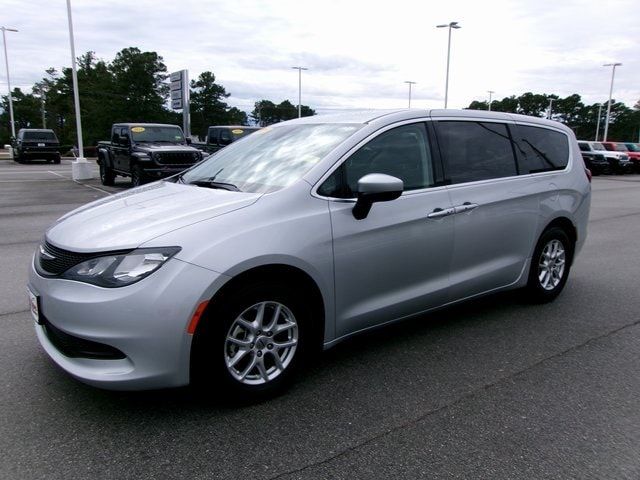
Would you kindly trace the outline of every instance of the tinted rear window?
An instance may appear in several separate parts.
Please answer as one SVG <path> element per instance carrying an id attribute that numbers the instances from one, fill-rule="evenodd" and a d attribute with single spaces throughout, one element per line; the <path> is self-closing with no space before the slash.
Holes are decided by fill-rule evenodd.
<path id="1" fill-rule="evenodd" d="M 517 175 L 516 163 L 508 130 L 505 124 L 498 123 L 463 121 L 439 121 L 434 123 L 441 152 L 447 168 L 447 175 L 453 184 L 513 176 Z"/>
<path id="2" fill-rule="evenodd" d="M 41 132 L 24 132 L 23 139 L 29 141 L 58 141 L 54 133 L 55 132 L 47 131 Z"/>
<path id="3" fill-rule="evenodd" d="M 518 125 L 514 130 L 514 138 L 517 147 L 520 170 L 521 174 L 535 173 L 563 169 L 568 165 L 569 151 L 568 139 L 565 134 L 544 128 Z"/>

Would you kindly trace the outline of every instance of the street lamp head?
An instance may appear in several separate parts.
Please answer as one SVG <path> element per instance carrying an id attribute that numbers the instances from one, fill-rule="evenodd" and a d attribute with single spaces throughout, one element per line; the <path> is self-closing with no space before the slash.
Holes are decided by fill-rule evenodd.
<path id="1" fill-rule="evenodd" d="M 19 31 L 16 29 L 6 27 L 2 26 L 1 28 L 0 26 L 0 30 L 4 31 L 17 32 Z"/>
<path id="2" fill-rule="evenodd" d="M 451 23 L 438 25 L 437 24 L 436 28 L 453 28 L 458 29 L 462 27 L 458 25 L 458 22 L 449 22 Z"/>
<path id="3" fill-rule="evenodd" d="M 622 66 L 622 63 L 617 62 L 615 63 L 604 64 L 603 66 Z"/>

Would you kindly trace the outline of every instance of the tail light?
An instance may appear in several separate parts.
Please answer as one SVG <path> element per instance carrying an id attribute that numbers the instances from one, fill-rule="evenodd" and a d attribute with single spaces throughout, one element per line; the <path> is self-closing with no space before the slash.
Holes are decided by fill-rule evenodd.
<path id="1" fill-rule="evenodd" d="M 589 182 L 591 183 L 592 179 L 592 173 L 589 169 L 585 167 L 585 173 Z"/>

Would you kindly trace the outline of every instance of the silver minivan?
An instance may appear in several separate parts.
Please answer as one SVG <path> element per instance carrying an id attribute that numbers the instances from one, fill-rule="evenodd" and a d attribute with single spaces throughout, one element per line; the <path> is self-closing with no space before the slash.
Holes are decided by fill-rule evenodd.
<path id="1" fill-rule="evenodd" d="M 590 204 L 590 182 L 573 132 L 562 124 L 537 118 L 482 111 L 404 110 L 308 117 L 267 127 L 234 143 L 180 175 L 101 199 L 68 213 L 49 228 L 32 261 L 28 291 L 36 332 L 42 347 L 59 366 L 84 383 L 111 389 L 150 389 L 195 384 L 212 388 L 218 395 L 260 398 L 284 387 L 312 352 L 331 346 L 356 333 L 479 296 L 508 289 L 522 289 L 533 302 L 552 301 L 565 286 L 573 260 L 585 241 Z"/>

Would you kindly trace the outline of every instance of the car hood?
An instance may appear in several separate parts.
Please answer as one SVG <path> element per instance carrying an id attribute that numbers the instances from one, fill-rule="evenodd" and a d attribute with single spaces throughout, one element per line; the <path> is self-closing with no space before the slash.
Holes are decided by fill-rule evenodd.
<path id="1" fill-rule="evenodd" d="M 260 198 L 261 194 L 213 189 L 161 181 L 104 198 L 78 208 L 61 217 L 46 233 L 46 240 L 60 248 L 77 252 L 93 252 L 135 248 L 156 237 L 186 226 L 246 207 L 254 203 Z"/>
<path id="2" fill-rule="evenodd" d="M 177 144 L 155 143 L 145 143 L 141 144 L 136 144 L 135 148 L 136 151 L 163 152 L 167 151 L 168 152 L 199 152 L 196 148 L 184 145 Z"/>

